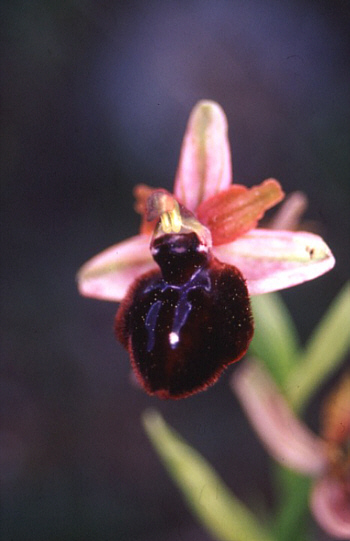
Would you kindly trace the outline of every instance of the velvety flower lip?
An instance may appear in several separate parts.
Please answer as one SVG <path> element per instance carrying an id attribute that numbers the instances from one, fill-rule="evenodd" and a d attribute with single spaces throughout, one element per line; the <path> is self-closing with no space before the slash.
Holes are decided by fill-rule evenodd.
<path id="1" fill-rule="evenodd" d="M 255 295 L 287 288 L 315 278 L 329 271 L 336 264 L 332 253 L 321 237 L 310 233 L 260 229 L 255 228 L 265 211 L 280 201 L 284 195 L 278 182 L 271 178 L 249 189 L 244 186 L 232 184 L 231 160 L 226 117 L 221 107 L 213 101 L 203 100 L 198 103 L 191 113 L 183 141 L 174 188 L 173 198 L 194 214 L 211 233 L 214 257 L 240 269 L 246 280 L 249 293 Z M 119 302 L 123 299 L 134 280 L 146 271 L 156 268 L 149 249 L 154 224 L 147 222 L 144 216 L 140 234 L 106 249 L 83 265 L 77 275 L 78 289 L 82 295 L 99 299 Z M 136 192 L 139 199 L 137 210 L 145 216 L 145 200 L 156 189 L 140 186 Z"/>
<path id="2" fill-rule="evenodd" d="M 348 446 L 350 439 L 350 378 L 344 379 L 327 409 L 333 407 L 335 413 L 331 412 L 328 428 L 322 438 L 315 435 L 296 417 L 275 385 L 267 374 L 256 361 L 250 360 L 236 370 L 232 380 L 233 388 L 257 434 L 269 453 L 284 466 L 315 478 L 310 504 L 315 517 L 324 530 L 334 537 L 341 539 L 350 539 L 350 459 Z"/>

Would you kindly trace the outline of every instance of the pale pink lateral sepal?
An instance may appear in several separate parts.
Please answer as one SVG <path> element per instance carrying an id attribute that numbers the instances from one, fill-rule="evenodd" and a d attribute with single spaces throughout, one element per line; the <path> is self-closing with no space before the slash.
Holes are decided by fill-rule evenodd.
<path id="1" fill-rule="evenodd" d="M 274 383 L 256 362 L 251 360 L 246 362 L 236 371 L 232 380 L 233 388 L 246 414 L 265 447 L 274 458 L 284 466 L 304 474 L 315 475 L 322 473 L 326 464 L 326 459 L 323 442 L 296 418 Z"/>
<path id="2" fill-rule="evenodd" d="M 330 270 L 335 265 L 335 260 L 329 248 L 321 237 L 311 233 L 269 230 L 265 229 L 254 229 L 233 242 L 213 247 L 213 253 L 219 260 L 238 267 L 247 281 L 248 290 L 251 295 L 256 295 L 279 290 L 293 286 L 318 277 Z"/>
<path id="3" fill-rule="evenodd" d="M 350 540 L 350 492 L 346 488 L 342 482 L 330 476 L 325 476 L 317 481 L 313 489 L 311 497 L 311 507 L 315 517 L 323 529 L 333 537 L 339 539 Z"/>
<path id="4" fill-rule="evenodd" d="M 178 169 L 175 180 L 174 195 L 186 208 L 194 212 L 201 202 L 230 186 L 232 178 L 230 148 L 227 134 L 228 130 L 227 120 L 223 109 L 215 102 L 207 100 L 202 100 L 194 108 L 189 119 L 182 145 Z"/>
<path id="5" fill-rule="evenodd" d="M 151 256 L 149 247 L 150 243 L 150 235 L 138 235 L 118 244 L 110 247 L 91 259 L 81 267 L 77 275 L 78 289 L 82 295 L 103 300 L 116 301 L 120 302 L 125 296 L 129 287 L 134 281 L 138 277 L 143 273 L 153 269 L 158 268 Z"/>

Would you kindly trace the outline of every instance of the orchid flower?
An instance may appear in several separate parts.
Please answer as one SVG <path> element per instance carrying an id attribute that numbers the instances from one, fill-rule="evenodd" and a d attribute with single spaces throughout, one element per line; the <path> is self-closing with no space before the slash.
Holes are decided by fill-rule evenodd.
<path id="1" fill-rule="evenodd" d="M 210 101 L 200 101 L 192 111 L 183 141 L 173 194 L 161 189 L 140 185 L 135 188 L 136 210 L 143 216 L 140 234 L 105 250 L 83 265 L 77 276 L 79 292 L 83 295 L 99 299 L 122 302 L 116 320 L 115 329 L 118 339 L 128 349 L 136 376 L 147 392 L 163 398 L 181 398 L 205 388 L 215 382 L 224 368 L 244 355 L 254 332 L 248 296 L 283 289 L 317 277 L 331 269 L 335 261 L 330 249 L 320 237 L 311 233 L 261 229 L 256 228 L 265 211 L 282 200 L 284 194 L 277 180 L 269 179 L 249 189 L 241 185 L 232 184 L 230 151 L 225 114 L 219 105 Z"/>
<path id="2" fill-rule="evenodd" d="M 350 374 L 346 374 L 339 386 L 328 398 L 323 411 L 323 428 L 321 437 L 314 434 L 294 414 L 284 398 L 266 372 L 255 361 L 248 361 L 236 371 L 232 380 L 233 388 L 241 403 L 251 423 L 268 452 L 282 465 L 303 474 L 315 478 L 310 499 L 310 505 L 314 516 L 322 528 L 335 538 L 350 539 Z"/>
<path id="3" fill-rule="evenodd" d="M 200 101 L 191 113 L 184 139 L 174 189 L 174 197 L 192 212 L 197 213 L 199 218 L 213 233 L 213 254 L 222 261 L 237 266 L 245 277 L 250 295 L 255 295 L 287 288 L 315 278 L 329 271 L 335 264 L 334 258 L 329 248 L 319 236 L 309 233 L 259 229 L 255 227 L 264 210 L 278 202 L 283 197 L 275 182 L 267 181 L 263 185 L 250 190 L 240 185 L 232 184 L 231 159 L 227 131 L 227 122 L 224 112 L 217 103 L 209 101 Z M 138 276 L 156 266 L 150 252 L 150 233 L 143 228 L 140 234 L 104 250 L 82 266 L 77 277 L 79 290 L 82 295 L 98 299 L 120 302 L 125 296 L 129 287 Z M 229 227 L 233 229 L 228 233 L 223 231 Z M 220 234 L 220 243 L 216 240 Z"/>

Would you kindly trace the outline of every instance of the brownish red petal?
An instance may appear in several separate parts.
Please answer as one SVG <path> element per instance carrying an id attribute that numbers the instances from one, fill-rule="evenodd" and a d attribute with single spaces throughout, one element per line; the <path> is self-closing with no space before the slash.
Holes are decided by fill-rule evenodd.
<path id="1" fill-rule="evenodd" d="M 200 204 L 196 213 L 200 221 L 210 229 L 214 245 L 224 244 L 233 241 L 255 227 L 266 211 L 275 205 L 283 199 L 284 193 L 279 183 L 273 179 L 267 179 L 261 184 L 250 189 L 240 185 L 234 185 L 227 189 L 218 193 L 209 199 Z"/>
<path id="2" fill-rule="evenodd" d="M 147 201 L 150 196 L 153 192 L 157 190 L 156 188 L 150 187 L 144 184 L 139 184 L 134 188 L 133 193 L 136 200 L 135 203 L 134 208 L 137 213 L 141 215 L 142 219 L 140 227 L 140 234 L 152 234 L 157 223 L 158 217 L 151 221 L 147 221 Z"/>

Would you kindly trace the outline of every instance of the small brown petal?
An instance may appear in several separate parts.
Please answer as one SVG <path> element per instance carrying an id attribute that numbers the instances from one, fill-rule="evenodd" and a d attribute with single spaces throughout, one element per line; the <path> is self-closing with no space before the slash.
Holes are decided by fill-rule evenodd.
<path id="1" fill-rule="evenodd" d="M 283 199 L 284 193 L 279 183 L 273 179 L 267 179 L 262 184 L 253 187 L 249 189 L 243 186 L 235 185 L 225 190 L 218 193 L 201 204 L 197 210 L 197 215 L 200 221 L 211 230 L 214 245 L 224 244 L 233 241 L 255 227 L 264 214 L 266 210 L 272 207 Z"/>
<path id="2" fill-rule="evenodd" d="M 134 207 L 135 211 L 142 216 L 142 221 L 140 227 L 140 234 L 145 235 L 153 233 L 155 227 L 158 220 L 158 217 L 151 221 L 147 219 L 147 201 L 151 194 L 158 189 L 143 184 L 139 184 L 134 188 L 133 193 L 136 200 Z"/>

